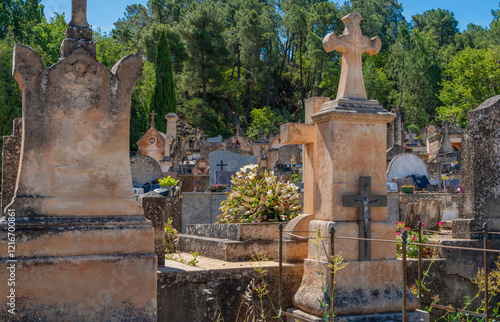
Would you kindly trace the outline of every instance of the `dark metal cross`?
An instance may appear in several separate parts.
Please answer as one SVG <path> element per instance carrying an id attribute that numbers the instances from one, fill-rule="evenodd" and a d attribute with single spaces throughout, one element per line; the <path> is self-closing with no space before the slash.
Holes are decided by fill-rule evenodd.
<path id="1" fill-rule="evenodd" d="M 387 206 L 387 195 L 371 195 L 371 177 L 367 177 L 361 176 L 359 179 L 359 195 L 343 195 L 343 207 L 360 207 L 360 216 L 358 225 L 359 227 L 359 236 L 363 238 L 371 238 L 371 212 L 370 214 L 371 207 L 383 207 Z M 371 241 L 359 241 L 359 260 L 371 260 Z"/>
<path id="2" fill-rule="evenodd" d="M 223 169 L 223 167 L 228 165 L 229 164 L 224 164 L 222 160 L 221 159 L 220 164 L 216 164 L 216 165 L 221 167 L 221 171 L 225 171 Z"/>

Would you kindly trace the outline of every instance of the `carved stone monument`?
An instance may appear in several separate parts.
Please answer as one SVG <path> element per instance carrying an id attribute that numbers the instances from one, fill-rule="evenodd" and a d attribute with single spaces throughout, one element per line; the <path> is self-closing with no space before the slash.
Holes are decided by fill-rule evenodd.
<path id="1" fill-rule="evenodd" d="M 13 74 L 23 94 L 22 114 L 23 118 L 21 156 L 14 198 L 5 211 L 6 219 L 0 225 L 0 280 L 0 305 L 6 309 L 8 303 L 15 302 L 16 319 L 25 321 L 46 320 L 70 321 L 99 320 L 116 321 L 121 320 L 156 321 L 156 256 L 154 252 L 153 229 L 133 195 L 129 156 L 129 132 L 131 92 L 142 71 L 142 58 L 140 54 L 133 54 L 123 58 L 110 71 L 96 60 L 96 45 L 92 40 L 92 32 L 86 20 L 86 0 L 72 0 L 72 19 L 66 31 L 66 38 L 61 45 L 61 60 L 46 70 L 36 52 L 27 46 L 15 45 L 13 59 Z M 0 310 L 0 320 L 7 321 L 14 317 L 6 310 Z M 6 281 L 15 271 L 15 284 L 8 285 Z M 16 248 L 8 248 L 13 242 Z"/>
<path id="2" fill-rule="evenodd" d="M 323 42 L 326 51 L 337 50 L 343 53 L 341 78 L 336 101 L 323 100 L 322 105 L 312 109 L 311 123 L 307 124 L 308 117 L 306 109 L 306 124 L 286 124 L 281 126 L 281 142 L 285 144 L 307 143 L 310 147 L 305 149 L 305 165 L 304 182 L 312 186 L 309 193 L 314 196 L 305 209 L 313 208 L 315 219 L 309 223 L 309 231 L 321 231 L 323 236 L 329 236 L 330 227 L 334 227 L 338 236 L 363 237 L 370 232 L 373 239 L 394 239 L 395 225 L 386 222 L 387 210 L 385 206 L 386 175 L 387 124 L 396 116 L 380 106 L 377 101 L 367 99 L 362 77 L 361 56 L 364 51 L 374 55 L 382 46 L 378 37 L 370 39 L 362 35 L 359 26 L 362 16 L 356 12 L 343 17 L 346 28 L 341 36 L 327 35 Z M 408 292 L 407 310 L 416 310 L 419 300 L 401 286 L 403 277 L 401 263 L 396 258 L 396 245 L 372 241 L 370 247 L 363 246 L 356 240 L 335 239 L 334 253 L 342 251 L 345 259 L 350 262 L 346 268 L 337 272 L 335 290 L 335 315 L 345 317 L 348 321 L 387 320 L 384 314 L 398 315 L 401 319 L 402 291 Z M 308 249 L 308 256 L 304 263 L 304 273 L 302 283 L 293 300 L 295 307 L 292 314 L 310 321 L 319 321 L 324 309 L 319 302 L 326 300 L 322 287 L 332 284 L 326 266 L 331 255 L 329 237 L 319 247 L 310 239 Z M 408 316 L 411 320 L 421 312 L 413 312 Z M 370 182 L 362 177 L 372 177 Z"/>

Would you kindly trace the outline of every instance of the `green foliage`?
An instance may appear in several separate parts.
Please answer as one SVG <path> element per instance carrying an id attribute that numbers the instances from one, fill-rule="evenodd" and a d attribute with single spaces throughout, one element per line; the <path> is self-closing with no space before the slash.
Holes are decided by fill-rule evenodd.
<path id="1" fill-rule="evenodd" d="M 26 43 L 32 34 L 33 28 L 44 20 L 44 15 L 43 11 L 44 7 L 41 3 L 41 0 L 5 0 L 0 3 L 0 39 L 4 39 L 10 31 L 12 33 L 15 40 L 20 43 Z"/>
<path id="2" fill-rule="evenodd" d="M 409 130 L 413 131 L 417 136 L 419 136 L 421 132 L 420 131 L 419 127 L 413 124 L 411 124 L 407 126 L 406 129 Z"/>
<path id="3" fill-rule="evenodd" d="M 451 120 L 454 114 L 457 118 L 457 123 L 462 126 L 465 126 L 467 118 L 467 112 L 477 107 L 489 97 L 500 94 L 500 70 L 497 63 L 500 59 L 500 47 L 495 46 L 485 49 L 476 49 L 468 48 L 458 53 L 451 60 L 444 71 L 443 88 L 439 95 L 440 100 L 443 102 L 444 106 L 439 107 L 437 111 L 440 120 Z"/>
<path id="4" fill-rule="evenodd" d="M 172 219 L 169 218 L 165 227 L 165 241 L 166 253 L 169 254 L 173 254 L 176 252 L 178 243 L 178 231 L 173 227 L 172 223 Z"/>
<path id="5" fill-rule="evenodd" d="M 221 202 L 220 210 L 223 212 L 218 218 L 218 223 L 237 223 L 264 222 L 272 220 L 281 221 L 287 221 L 298 215 L 301 208 L 296 186 L 288 182 L 283 182 L 276 177 L 273 172 L 265 170 L 264 173 L 259 173 L 258 165 L 250 165 L 244 167 L 232 177 L 233 188 L 228 194 L 228 198 Z"/>
<path id="6" fill-rule="evenodd" d="M 193 127 L 200 129 L 209 136 L 216 136 L 220 134 L 228 138 L 232 133 L 226 126 L 224 122 L 223 116 L 219 114 L 200 98 L 194 98 L 192 99 L 187 99 L 183 100 L 183 105 L 179 107 L 179 115 L 188 120 Z"/>
<path id="7" fill-rule="evenodd" d="M 195 93 L 199 92 L 201 86 L 202 98 L 206 102 L 207 85 L 217 89 L 222 84 L 223 80 L 222 72 L 228 64 L 228 53 L 225 40 L 223 36 L 223 11 L 219 2 L 206 1 L 201 3 L 193 2 L 186 11 L 186 17 L 181 28 L 181 33 L 187 44 L 186 48 L 189 56 L 185 64 L 185 70 L 183 80 L 185 88 Z"/>
<path id="8" fill-rule="evenodd" d="M 431 33 L 434 38 L 435 36 L 441 48 L 444 45 L 453 43 L 455 39 L 455 34 L 458 33 L 458 22 L 455 18 L 453 12 L 442 9 L 433 9 L 425 11 L 423 14 L 417 14 L 412 16 L 414 27 L 417 30 L 426 33 Z"/>
<path id="9" fill-rule="evenodd" d="M 154 89 L 155 75 L 154 64 L 146 60 L 143 65 L 143 76 L 137 83 L 132 93 L 130 135 L 130 145 L 132 150 L 137 149 L 136 143 L 149 127 L 150 115 L 149 116 L 150 110 L 149 104 Z"/>
<path id="10" fill-rule="evenodd" d="M 253 109 L 250 114 L 252 121 L 250 125 L 246 134 L 249 138 L 254 139 L 260 138 L 261 136 L 266 135 L 269 137 L 278 133 L 279 133 L 279 127 L 280 123 L 283 123 L 283 119 L 268 107 L 264 107 L 260 109 Z"/>
<path id="11" fill-rule="evenodd" d="M 168 187 L 175 186 L 178 182 L 180 180 L 175 180 L 169 176 L 166 178 L 162 178 L 158 179 L 160 186 L 170 186 Z"/>
<path id="12" fill-rule="evenodd" d="M 155 70 L 156 80 L 154 90 L 151 99 L 150 109 L 156 111 L 157 114 L 161 116 L 155 124 L 158 131 L 165 133 L 166 131 L 166 121 L 164 116 L 169 113 L 177 113 L 177 105 L 175 93 L 175 86 L 173 78 L 172 65 L 170 51 L 165 31 L 162 31 L 157 45 L 156 52 Z"/>

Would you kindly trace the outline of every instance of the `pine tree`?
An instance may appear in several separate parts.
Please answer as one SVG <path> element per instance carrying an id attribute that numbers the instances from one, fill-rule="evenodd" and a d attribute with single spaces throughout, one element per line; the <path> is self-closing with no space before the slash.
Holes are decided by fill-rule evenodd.
<path id="1" fill-rule="evenodd" d="M 155 124 L 156 129 L 162 132 L 166 132 L 166 121 L 164 117 L 167 113 L 177 113 L 177 107 L 175 91 L 175 85 L 173 79 L 171 56 L 168 42 L 164 31 L 163 30 L 157 44 L 155 64 L 156 84 L 151 99 L 150 110 L 155 110 L 159 117 Z"/>

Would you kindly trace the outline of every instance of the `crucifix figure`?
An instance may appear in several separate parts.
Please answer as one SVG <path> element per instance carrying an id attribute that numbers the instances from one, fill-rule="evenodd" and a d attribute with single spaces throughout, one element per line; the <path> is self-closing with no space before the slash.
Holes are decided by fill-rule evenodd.
<path id="1" fill-rule="evenodd" d="M 216 164 L 216 165 L 221 167 L 221 171 L 225 171 L 223 169 L 223 167 L 228 165 L 229 164 L 224 164 L 222 160 L 221 159 L 220 164 Z"/>
<path id="2" fill-rule="evenodd" d="M 355 12 L 341 18 L 345 25 L 345 29 L 342 35 L 338 36 L 334 33 L 328 34 L 323 40 L 323 46 L 326 52 L 330 52 L 334 50 L 342 53 L 342 58 L 341 75 L 337 95 L 337 99 L 345 98 L 358 99 L 367 99 L 362 70 L 362 54 L 366 52 L 371 55 L 378 53 L 382 47 L 380 37 L 374 37 L 370 39 L 362 34 L 359 24 L 363 19 L 359 13 Z"/>
<path id="3" fill-rule="evenodd" d="M 359 236 L 363 238 L 371 238 L 371 207 L 385 207 L 387 204 L 387 195 L 371 195 L 371 177 L 365 177 L 361 176 L 359 184 L 359 195 L 343 195 L 343 207 L 360 207 L 360 215 L 358 224 L 359 226 Z M 371 260 L 371 245 L 370 241 L 359 241 L 359 252 L 360 260 Z"/>
<path id="4" fill-rule="evenodd" d="M 69 24 L 69 26 L 85 27 L 89 27 L 89 25 L 87 21 L 87 0 L 72 0 L 72 7 L 71 20 Z"/>
<path id="5" fill-rule="evenodd" d="M 156 114 L 154 110 L 149 114 L 151 117 L 151 119 L 150 126 L 153 127 L 155 126 L 155 122 L 154 119 L 157 114 L 157 112 Z"/>

